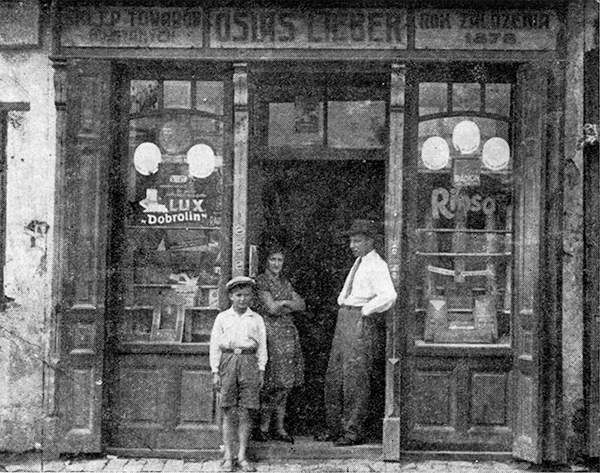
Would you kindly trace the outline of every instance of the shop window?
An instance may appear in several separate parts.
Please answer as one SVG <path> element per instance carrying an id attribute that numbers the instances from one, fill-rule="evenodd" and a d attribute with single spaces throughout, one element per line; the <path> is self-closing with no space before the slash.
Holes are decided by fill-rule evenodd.
<path id="1" fill-rule="evenodd" d="M 385 90 L 379 83 L 375 86 L 345 85 L 332 83 L 325 86 L 315 86 L 307 92 L 300 90 L 292 100 L 286 97 L 285 101 L 273 100 L 268 103 L 268 146 L 274 148 L 321 147 L 340 150 L 365 150 L 382 149 L 386 141 L 387 128 L 386 115 L 386 102 L 380 91 Z"/>
<path id="2" fill-rule="evenodd" d="M 429 82 L 419 84 L 419 95 L 420 99 L 419 104 L 419 116 L 442 113 L 447 111 L 447 93 L 448 87 L 446 83 L 433 83 Z"/>
<path id="3" fill-rule="evenodd" d="M 224 90 L 223 83 L 218 81 L 196 81 L 196 95 L 195 106 L 196 110 L 221 115 L 223 114 L 223 108 Z"/>
<path id="4" fill-rule="evenodd" d="M 274 147 L 296 147 L 322 145 L 324 141 L 324 123 L 323 102 L 318 100 L 311 100 L 310 98 L 299 96 L 294 102 L 274 103 L 269 103 L 269 146 Z"/>
<path id="5" fill-rule="evenodd" d="M 164 81 L 163 85 L 164 89 L 164 109 L 189 109 L 191 106 L 191 81 Z"/>
<path id="6" fill-rule="evenodd" d="M 222 234 L 229 229 L 222 229 L 223 219 L 224 87 L 220 81 L 150 80 L 132 80 L 130 86 L 126 182 L 127 215 L 125 228 L 126 254 L 122 263 L 125 275 L 125 308 L 120 326 L 120 340 L 128 342 L 176 343 L 187 342 L 207 342 L 211 325 L 220 307 Z"/>
<path id="7" fill-rule="evenodd" d="M 385 102 L 381 101 L 329 101 L 328 106 L 328 143 L 330 147 L 335 148 L 365 149 L 380 148 L 384 145 L 385 129 Z"/>
<path id="8" fill-rule="evenodd" d="M 421 116 L 418 129 L 416 204 L 415 253 L 418 268 L 416 291 L 417 339 L 422 343 L 510 343 L 510 320 L 512 285 L 512 218 L 513 196 L 510 106 L 510 84 L 493 84 L 489 87 L 478 84 L 427 84 L 419 89 L 419 108 Z M 451 107 L 446 113 L 440 113 L 447 96 L 445 91 L 452 91 Z"/>
<path id="9" fill-rule="evenodd" d="M 452 111 L 479 111 L 481 106 L 481 91 L 480 84 L 474 83 L 452 83 Z"/>

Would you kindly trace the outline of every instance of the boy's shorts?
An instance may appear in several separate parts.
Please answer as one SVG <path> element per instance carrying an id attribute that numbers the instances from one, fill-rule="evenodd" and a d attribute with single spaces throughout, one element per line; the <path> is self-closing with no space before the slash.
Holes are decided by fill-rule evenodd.
<path id="1" fill-rule="evenodd" d="M 221 407 L 242 407 L 250 409 L 258 409 L 260 405 L 259 400 L 259 395 L 260 387 L 257 357 L 255 353 L 244 353 L 238 354 L 230 352 L 222 352 L 219 368 L 219 372 L 221 380 Z"/>

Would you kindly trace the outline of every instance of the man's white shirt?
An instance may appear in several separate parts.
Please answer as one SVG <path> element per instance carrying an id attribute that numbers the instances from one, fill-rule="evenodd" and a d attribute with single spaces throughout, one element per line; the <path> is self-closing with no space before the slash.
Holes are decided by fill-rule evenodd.
<path id="1" fill-rule="evenodd" d="M 358 306 L 363 307 L 361 311 L 363 315 L 368 315 L 383 312 L 389 309 L 396 302 L 397 295 L 389 271 L 387 264 L 374 249 L 370 252 L 362 257 L 359 265 L 355 272 L 350 294 L 346 296 L 351 280 L 352 270 L 347 276 L 343 287 L 338 297 L 338 305 Z"/>

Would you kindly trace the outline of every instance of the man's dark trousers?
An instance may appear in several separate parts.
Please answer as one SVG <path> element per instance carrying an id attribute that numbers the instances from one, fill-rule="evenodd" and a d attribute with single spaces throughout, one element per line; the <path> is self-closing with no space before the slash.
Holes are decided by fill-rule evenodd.
<path id="1" fill-rule="evenodd" d="M 352 440 L 360 440 L 365 433 L 365 422 L 369 414 L 370 406 L 371 376 L 377 353 L 382 349 L 382 332 L 380 328 L 382 314 L 362 315 L 360 307 L 352 307 L 342 306 L 339 310 L 326 376 L 325 391 L 325 400 L 327 416 L 327 423 L 331 434 L 335 436 L 343 435 Z"/>

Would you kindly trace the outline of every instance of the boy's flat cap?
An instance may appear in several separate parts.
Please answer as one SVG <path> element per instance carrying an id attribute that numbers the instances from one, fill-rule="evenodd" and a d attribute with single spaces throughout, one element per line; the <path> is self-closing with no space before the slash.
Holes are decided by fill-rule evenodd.
<path id="1" fill-rule="evenodd" d="M 236 287 L 241 286 L 253 286 L 255 285 L 255 281 L 251 278 L 246 276 L 237 276 L 233 278 L 226 284 L 226 288 L 229 292 L 230 291 Z"/>

